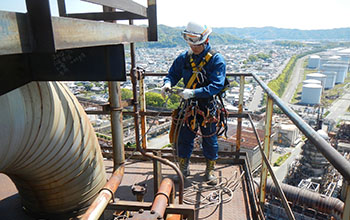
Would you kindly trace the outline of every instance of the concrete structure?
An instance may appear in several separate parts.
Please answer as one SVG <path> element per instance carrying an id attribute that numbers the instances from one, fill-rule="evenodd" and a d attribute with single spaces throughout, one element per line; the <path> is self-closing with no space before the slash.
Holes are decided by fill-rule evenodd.
<path id="1" fill-rule="evenodd" d="M 322 72 L 325 76 L 326 74 L 326 80 L 324 88 L 327 89 L 332 89 L 334 87 L 337 73 L 336 72 L 328 71 L 324 71 L 326 72 Z"/>
<path id="2" fill-rule="evenodd" d="M 242 137 L 240 152 L 246 152 L 251 166 L 251 170 L 254 170 L 260 166 L 262 162 L 262 157 L 260 152 L 258 143 L 253 131 L 251 128 L 244 127 L 242 128 L 241 139 Z M 229 126 L 226 139 L 218 138 L 219 152 L 236 152 L 236 131 L 237 125 L 232 123 L 227 125 Z M 261 144 L 263 145 L 264 135 L 264 130 L 257 129 L 259 137 L 262 142 Z M 271 141 L 270 150 L 271 148 L 271 152 L 270 159 L 272 155 L 272 147 L 274 134 L 272 134 Z"/>
<path id="3" fill-rule="evenodd" d="M 348 65 L 336 64 L 331 64 L 325 63 L 327 64 L 323 64 L 322 67 L 321 67 L 324 72 L 335 72 L 337 73 L 335 83 L 344 83 L 345 78 L 348 70 Z"/>
<path id="4" fill-rule="evenodd" d="M 322 85 L 318 84 L 304 84 L 302 88 L 302 94 L 301 103 L 306 104 L 314 105 L 320 103 L 322 91 Z"/>
<path id="5" fill-rule="evenodd" d="M 307 67 L 311 69 L 318 69 L 320 66 L 320 56 L 316 55 L 311 55 L 308 60 L 308 64 Z"/>
<path id="6" fill-rule="evenodd" d="M 297 144 L 298 140 L 300 140 L 299 135 L 299 129 L 293 124 L 279 124 L 281 125 L 277 126 L 277 137 L 275 143 L 282 146 L 288 147 L 293 146 Z"/>
<path id="7" fill-rule="evenodd" d="M 312 79 L 314 80 L 318 80 L 320 81 L 322 86 L 323 86 L 324 89 L 326 82 L 326 80 L 327 76 L 323 74 L 319 73 L 310 73 L 312 74 L 307 74 L 306 76 L 306 80 Z"/>

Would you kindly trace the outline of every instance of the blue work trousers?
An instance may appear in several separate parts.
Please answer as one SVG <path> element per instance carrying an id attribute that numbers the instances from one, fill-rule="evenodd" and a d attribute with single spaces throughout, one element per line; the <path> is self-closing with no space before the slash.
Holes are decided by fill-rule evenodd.
<path id="1" fill-rule="evenodd" d="M 211 160 L 216 160 L 218 157 L 218 144 L 216 130 L 216 123 L 208 123 L 205 127 L 200 125 L 204 119 L 200 116 L 197 116 L 197 122 L 200 128 L 201 133 L 205 136 L 202 138 L 202 145 L 203 153 L 205 158 Z M 186 123 L 182 127 L 179 134 L 178 143 L 178 156 L 184 158 L 190 158 L 192 153 L 194 144 L 194 140 L 196 136 L 195 131 L 196 133 L 197 129 L 194 131 L 190 129 Z M 211 137 L 205 137 L 207 135 Z M 216 133 L 213 135 L 210 134 Z"/>

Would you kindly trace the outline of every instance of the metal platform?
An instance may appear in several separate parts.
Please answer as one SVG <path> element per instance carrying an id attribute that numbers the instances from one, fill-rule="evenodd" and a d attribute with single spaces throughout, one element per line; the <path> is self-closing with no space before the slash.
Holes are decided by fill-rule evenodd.
<path id="1" fill-rule="evenodd" d="M 244 169 L 240 164 L 236 165 L 232 164 L 220 164 L 216 165 L 216 175 L 224 177 L 223 181 L 232 177 L 230 181 L 233 189 L 232 198 L 228 202 L 217 205 L 210 205 L 209 207 L 197 210 L 195 212 L 196 219 L 253 219 L 254 211 L 251 206 L 252 202 L 249 193 L 249 183 L 245 177 L 245 175 L 241 175 Z M 122 182 L 117 191 L 115 196 L 116 200 L 116 205 L 118 205 L 118 201 L 126 201 L 130 202 L 137 201 L 136 197 L 132 192 L 131 188 L 134 184 L 141 185 L 146 184 L 147 191 L 144 196 L 145 205 L 152 203 L 154 196 L 153 161 L 139 161 L 133 160 L 126 164 L 125 170 Z M 6 175 L 0 173 L 0 207 L 1 219 L 5 220 L 16 219 L 30 220 L 35 219 L 26 215 L 22 209 L 20 199 L 15 186 Z M 185 201 L 190 199 L 197 201 L 206 197 L 212 192 L 197 192 L 190 196 L 186 196 L 187 190 L 191 189 L 191 186 L 196 183 L 200 186 L 205 187 L 204 178 L 205 163 L 190 163 L 191 174 L 185 182 Z M 162 164 L 161 169 L 164 178 L 168 177 L 173 179 L 175 172 L 169 167 Z M 105 164 L 107 175 L 110 176 L 113 170 L 113 162 L 110 160 L 105 160 Z M 205 203 L 193 205 L 188 205 L 190 209 L 197 209 Z M 105 219 L 112 219 L 107 215 L 105 214 Z M 178 203 L 178 195 L 175 199 L 175 203 Z M 230 198 L 226 194 L 223 199 Z M 178 186 L 176 183 L 176 190 L 178 194 Z M 232 184 L 237 181 L 235 188 Z M 207 204 L 209 200 L 204 199 Z"/>
<path id="2" fill-rule="evenodd" d="M 255 202 L 250 199 L 248 182 L 244 174 L 241 176 L 243 169 L 242 165 L 226 164 L 217 164 L 216 169 L 216 175 L 224 177 L 221 181 L 230 183 L 233 192 L 230 201 L 221 203 L 215 206 L 215 202 L 205 199 L 216 190 L 211 190 L 207 192 L 203 189 L 203 191 L 198 191 L 194 193 L 190 193 L 195 185 L 198 187 L 207 187 L 204 176 L 205 164 L 203 163 L 190 163 L 190 170 L 191 174 L 185 181 L 184 204 L 186 204 L 186 201 L 193 200 L 195 204 L 188 204 L 189 208 L 195 209 L 195 219 L 254 219 L 255 212 L 251 205 Z M 131 188 L 134 184 L 141 185 L 147 184 L 146 185 L 147 190 L 144 196 L 144 203 L 152 203 L 154 196 L 154 189 L 153 166 L 152 161 L 133 161 L 126 164 L 123 180 L 116 193 L 116 205 L 118 205 L 118 200 L 127 201 L 137 201 L 136 197 L 132 192 Z M 169 166 L 163 165 L 162 166 L 161 170 L 163 178 L 172 178 L 177 175 Z M 112 161 L 105 161 L 107 173 L 110 175 L 112 174 L 113 165 Z M 214 203 L 205 208 L 199 208 L 211 202 Z M 216 187 L 219 189 L 216 192 L 222 191 L 224 187 Z M 222 199 L 228 199 L 229 195 L 225 194 Z M 178 203 L 178 194 L 175 199 L 175 203 Z M 176 190 L 178 193 L 178 186 L 176 183 Z M 237 183 L 235 187 L 233 183 Z M 202 203 L 198 202 L 202 199 Z"/>

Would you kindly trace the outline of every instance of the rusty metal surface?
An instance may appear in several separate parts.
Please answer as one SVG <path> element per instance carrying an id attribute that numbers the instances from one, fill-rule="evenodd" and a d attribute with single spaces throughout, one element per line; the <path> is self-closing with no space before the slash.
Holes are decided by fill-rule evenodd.
<path id="1" fill-rule="evenodd" d="M 237 121 L 236 143 L 236 147 L 237 159 L 240 157 L 238 157 L 240 150 L 241 144 L 241 140 L 242 122 L 242 118 L 238 118 Z M 240 76 L 240 86 L 239 97 L 238 112 L 240 115 L 243 111 L 243 105 L 244 87 L 244 83 L 245 79 L 244 76 Z M 233 152 L 233 149 L 230 150 Z"/>
<path id="2" fill-rule="evenodd" d="M 162 216 L 163 216 L 167 206 L 170 204 L 170 194 L 171 194 L 174 187 L 174 185 L 173 181 L 169 178 L 165 178 L 161 183 L 161 184 L 153 202 L 151 209 L 151 211 L 154 211 Z"/>
<path id="3" fill-rule="evenodd" d="M 271 127 L 272 125 L 273 104 L 273 101 L 269 96 L 267 99 L 266 113 L 265 124 L 264 146 L 263 150 L 267 158 L 269 161 L 270 149 Z M 262 206 L 264 205 L 265 201 L 266 193 L 265 188 L 266 190 L 266 183 L 268 174 L 268 170 L 267 166 L 266 161 L 263 160 L 262 163 L 260 185 L 260 195 L 259 199 Z"/>
<path id="4" fill-rule="evenodd" d="M 152 162 L 133 162 L 131 163 L 127 163 L 125 169 L 123 179 L 116 192 L 115 196 L 117 200 L 116 201 L 118 204 L 118 200 L 122 200 L 121 204 L 127 205 L 125 201 L 132 201 L 136 202 L 136 199 L 132 192 L 131 188 L 134 183 L 147 183 L 148 189 L 145 195 L 145 209 L 150 208 L 154 198 L 153 185 L 153 177 Z M 207 219 L 225 219 L 235 220 L 252 219 L 251 204 L 247 195 L 245 179 L 243 182 L 244 187 L 238 187 L 234 193 L 234 197 L 230 203 L 224 204 L 218 207 L 214 214 Z M 191 163 L 190 166 L 192 175 L 188 179 L 192 181 L 204 181 L 203 173 L 205 168 L 205 163 Z M 229 176 L 235 171 L 239 171 L 240 169 L 239 165 L 218 164 L 216 170 L 217 174 Z M 171 177 L 175 176 L 175 172 L 168 166 L 164 166 L 163 171 L 164 177 Z M 113 162 L 110 160 L 105 161 L 105 165 L 108 177 L 113 173 Z M 210 208 L 198 211 L 199 217 L 207 215 L 213 210 Z M 14 190 L 14 185 L 5 185 L 9 188 L 0 188 L 0 192 L 11 189 Z M 10 219 L 32 219 L 23 213 L 24 218 L 7 218 Z M 18 198 L 16 209 L 20 208 L 20 201 Z M 9 213 L 10 217 L 18 215 L 18 213 Z M 0 211 L 5 209 L 2 209 L 3 199 L 0 202 Z M 190 187 L 190 183 L 186 182 L 186 187 Z M 134 203 L 133 208 L 139 203 Z M 177 209 L 172 208 L 172 212 Z M 174 202 L 178 202 L 176 198 Z M 3 181 L 0 178 L 0 183 Z M 0 195 L 4 195 L 1 192 Z"/>
<path id="5" fill-rule="evenodd" d="M 100 46 L 105 45 L 118 44 L 128 42 L 143 42 L 148 40 L 148 28 L 139 26 L 119 24 L 95 21 L 84 20 L 64 17 L 51 17 L 53 33 L 56 50 L 84 47 Z M 16 54 L 23 53 L 30 53 L 34 51 L 34 45 L 32 41 L 33 34 L 28 27 L 28 15 L 20 13 L 0 11 L 1 28 L 0 37 L 0 55 Z"/>
<path id="6" fill-rule="evenodd" d="M 86 220 L 98 220 L 104 211 L 111 199 L 114 200 L 114 194 L 121 182 L 124 174 L 124 171 L 125 167 L 123 163 L 116 171 L 114 171 L 112 175 L 108 181 L 99 193 L 98 195 L 85 213 L 82 217 L 81 219 Z"/>
<path id="7" fill-rule="evenodd" d="M 143 184 L 144 183 L 148 185 L 148 190 L 144 198 L 145 202 L 152 202 L 154 197 L 153 186 L 153 177 L 152 162 L 133 162 L 126 164 L 123 180 L 116 193 L 116 197 L 121 200 L 126 201 L 132 200 L 136 201 L 136 198 L 132 195 L 131 186 L 135 183 Z M 228 219 L 233 220 L 252 219 L 252 211 L 246 186 L 245 180 L 241 183 L 244 187 L 240 186 L 234 191 L 233 198 L 231 202 L 219 206 L 214 213 L 205 219 Z M 204 181 L 204 177 L 205 163 L 190 163 L 191 175 L 188 179 L 191 181 Z M 240 166 L 238 165 L 218 164 L 216 171 L 218 175 L 229 177 L 236 171 L 240 174 Z M 175 172 L 168 166 L 163 166 L 162 169 L 164 177 L 169 177 L 171 178 L 175 176 Z M 202 217 L 210 214 L 214 210 L 214 206 L 210 208 L 197 211 L 197 217 Z M 110 173 L 113 165 L 111 161 L 105 161 L 107 172 Z M 189 181 L 185 181 L 185 187 L 189 187 L 191 185 Z"/>

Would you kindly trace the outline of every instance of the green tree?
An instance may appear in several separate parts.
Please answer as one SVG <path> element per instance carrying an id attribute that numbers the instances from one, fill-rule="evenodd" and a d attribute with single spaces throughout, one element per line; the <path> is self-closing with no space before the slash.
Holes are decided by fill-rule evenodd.
<path id="1" fill-rule="evenodd" d="M 165 101 L 164 100 L 162 96 L 161 95 L 161 94 L 153 92 L 148 92 L 145 94 L 146 98 L 146 104 L 147 106 L 158 107 L 162 107 Z"/>
<path id="2" fill-rule="evenodd" d="M 132 98 L 133 96 L 133 95 L 132 91 L 125 88 L 122 88 L 121 91 L 122 91 L 121 98 L 122 100 L 126 100 Z"/>

